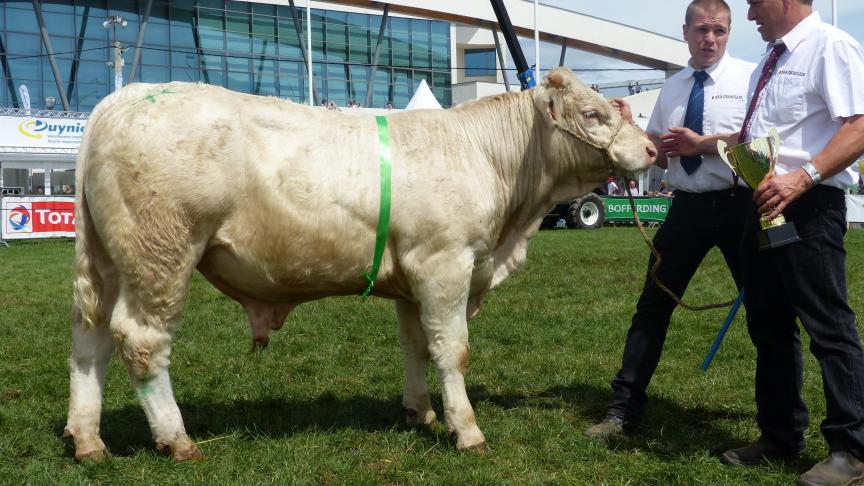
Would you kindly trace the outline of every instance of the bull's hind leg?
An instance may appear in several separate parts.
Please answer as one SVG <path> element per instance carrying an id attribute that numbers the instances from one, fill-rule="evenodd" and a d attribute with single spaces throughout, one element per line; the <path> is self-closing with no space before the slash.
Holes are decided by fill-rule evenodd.
<path id="1" fill-rule="evenodd" d="M 63 434 L 74 439 L 76 461 L 93 460 L 99 461 L 108 456 L 108 451 L 99 434 L 104 382 L 113 347 L 108 327 L 104 325 L 88 328 L 84 325 L 81 313 L 77 306 L 73 306 L 73 320 L 72 331 L 73 347 L 70 359 L 70 398 L 68 420 Z"/>
<path id="2" fill-rule="evenodd" d="M 426 337 L 431 356 L 438 367 L 446 420 L 451 431 L 456 432 L 458 449 L 485 449 L 485 437 L 477 425 L 474 412 L 468 399 L 465 387 L 464 375 L 467 365 L 469 348 L 466 311 L 473 259 L 472 255 L 460 255 L 455 258 L 443 252 L 426 260 L 427 268 L 436 269 L 428 274 L 432 276 L 417 284 L 417 296 L 419 300 L 420 318 Z"/>
<path id="3" fill-rule="evenodd" d="M 153 438 L 159 450 L 171 452 L 176 460 L 201 459 L 203 455 L 198 447 L 187 435 L 179 408 L 173 394 L 168 371 L 172 336 L 179 323 L 179 309 L 182 305 L 182 298 L 169 308 L 175 308 L 166 314 L 160 315 L 152 309 L 159 309 L 150 305 L 141 305 L 140 297 L 123 290 L 120 295 L 111 320 L 111 329 L 132 384 L 150 426 Z"/>
<path id="4" fill-rule="evenodd" d="M 420 322 L 418 308 L 413 302 L 401 300 L 395 304 L 399 326 L 399 337 L 404 355 L 404 385 L 402 402 L 406 415 L 406 422 L 410 425 L 423 425 L 433 423 L 436 418 L 435 412 L 432 408 L 427 387 L 427 367 L 430 354 L 428 348 L 427 340 Z"/>

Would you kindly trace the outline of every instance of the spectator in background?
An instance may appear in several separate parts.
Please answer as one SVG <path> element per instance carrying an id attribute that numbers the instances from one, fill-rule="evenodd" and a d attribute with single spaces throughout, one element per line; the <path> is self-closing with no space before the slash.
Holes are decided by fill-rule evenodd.
<path id="1" fill-rule="evenodd" d="M 629 82 L 628 85 L 628 90 L 630 95 L 631 95 L 635 94 L 635 90 L 634 86 L 632 82 Z"/>
<path id="2" fill-rule="evenodd" d="M 44 187 L 42 186 L 38 186 L 36 189 L 36 194 L 39 195 L 44 195 Z"/>
<path id="3" fill-rule="evenodd" d="M 389 111 L 393 109 L 393 106 L 391 101 L 387 101 L 385 105 L 385 109 L 386 109 Z"/>
<path id="4" fill-rule="evenodd" d="M 612 196 L 617 195 L 619 188 L 616 182 L 615 177 L 611 176 L 607 179 L 606 190 L 608 195 Z"/>
<path id="5" fill-rule="evenodd" d="M 864 175 L 862 175 L 859 171 L 858 190 L 858 195 L 864 195 Z"/>
<path id="6" fill-rule="evenodd" d="M 629 193 L 633 195 L 634 197 L 642 195 L 641 194 L 637 184 L 635 180 L 631 179 L 630 179 L 628 183 L 628 185 Z"/>
<path id="7" fill-rule="evenodd" d="M 72 186 L 67 184 L 63 184 L 65 185 L 62 185 L 61 190 L 63 195 L 73 195 L 74 193 Z"/>
<path id="8" fill-rule="evenodd" d="M 638 81 L 635 84 L 634 89 L 634 93 L 636 93 L 637 94 L 642 92 L 642 88 Z"/>
<path id="9" fill-rule="evenodd" d="M 668 186 L 665 180 L 661 180 L 658 188 L 657 195 L 661 195 L 670 196 L 672 195 L 672 191 Z"/>

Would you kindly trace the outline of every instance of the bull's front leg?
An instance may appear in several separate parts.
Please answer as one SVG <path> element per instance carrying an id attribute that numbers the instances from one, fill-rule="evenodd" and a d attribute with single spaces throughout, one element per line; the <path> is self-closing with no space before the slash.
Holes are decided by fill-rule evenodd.
<path id="1" fill-rule="evenodd" d="M 485 437 L 476 423 L 475 415 L 466 393 L 464 374 L 467 366 L 469 350 L 466 312 L 473 259 L 471 255 L 459 255 L 455 258 L 442 252 L 427 261 L 434 269 L 429 278 L 417 284 L 421 323 L 427 339 L 429 352 L 438 369 L 446 420 L 451 431 L 456 434 L 458 449 L 486 449 Z"/>
<path id="2" fill-rule="evenodd" d="M 431 405 L 427 384 L 427 369 L 429 357 L 429 351 L 425 333 L 421 325 L 417 305 L 409 301 L 402 300 L 395 303 L 399 327 L 399 337 L 404 356 L 404 383 L 402 404 L 405 411 L 407 424 L 412 426 L 430 424 L 435 421 L 436 415 Z"/>

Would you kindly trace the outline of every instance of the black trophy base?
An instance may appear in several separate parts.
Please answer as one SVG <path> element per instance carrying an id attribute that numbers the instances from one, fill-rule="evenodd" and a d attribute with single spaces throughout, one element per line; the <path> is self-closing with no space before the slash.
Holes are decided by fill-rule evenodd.
<path id="1" fill-rule="evenodd" d="M 759 232 L 759 250 L 762 251 L 775 248 L 800 241 L 797 231 L 793 222 L 787 222 L 777 226 L 765 228 Z"/>

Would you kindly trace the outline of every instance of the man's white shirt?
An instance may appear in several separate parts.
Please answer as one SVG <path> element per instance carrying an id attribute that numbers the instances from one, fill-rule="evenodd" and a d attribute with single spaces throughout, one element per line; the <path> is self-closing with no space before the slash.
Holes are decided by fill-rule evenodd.
<path id="1" fill-rule="evenodd" d="M 774 173 L 780 175 L 798 170 L 824 149 L 843 123 L 841 118 L 864 113 L 864 48 L 848 34 L 828 24 L 822 22 L 818 12 L 814 12 L 781 39 L 788 49 L 778 60 L 774 73 L 763 90 L 753 115 L 749 138 L 766 137 L 771 127 L 777 128 L 781 141 L 780 157 Z M 857 182 L 858 176 L 850 167 L 821 183 L 845 190 Z M 763 66 L 767 58 L 767 53 L 750 79 L 750 94 L 754 90 Z"/>
<path id="2" fill-rule="evenodd" d="M 745 81 L 751 77 L 755 64 L 734 58 L 726 54 L 714 65 L 705 69 L 709 77 L 703 82 L 704 92 L 703 133 L 707 135 L 732 133 L 740 130 L 747 109 L 748 87 Z M 695 80 L 693 74 L 692 59 L 688 66 L 665 81 L 647 126 L 647 132 L 657 137 L 667 132 L 669 128 L 683 126 L 689 96 Z M 733 188 L 733 172 L 719 156 L 705 154 L 698 170 L 688 175 L 681 166 L 679 157 L 669 157 L 665 178 L 670 187 L 689 192 L 700 193 Z M 738 185 L 745 186 L 740 180 Z"/>

